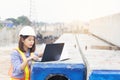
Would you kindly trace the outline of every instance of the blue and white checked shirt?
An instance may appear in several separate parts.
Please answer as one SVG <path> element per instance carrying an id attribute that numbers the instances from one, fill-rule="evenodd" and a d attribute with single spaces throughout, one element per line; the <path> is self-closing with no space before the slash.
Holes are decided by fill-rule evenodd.
<path id="1" fill-rule="evenodd" d="M 12 76 L 16 78 L 22 78 L 24 75 L 24 70 L 23 72 L 20 68 L 20 66 L 23 61 L 21 55 L 17 52 L 19 51 L 15 50 L 11 53 L 11 62 L 13 66 L 13 71 Z M 29 51 L 25 53 L 26 57 L 29 57 L 30 56 L 30 52 Z M 31 65 L 31 61 L 29 61 L 28 63 L 29 67 Z M 36 52 L 35 54 L 37 55 Z"/>

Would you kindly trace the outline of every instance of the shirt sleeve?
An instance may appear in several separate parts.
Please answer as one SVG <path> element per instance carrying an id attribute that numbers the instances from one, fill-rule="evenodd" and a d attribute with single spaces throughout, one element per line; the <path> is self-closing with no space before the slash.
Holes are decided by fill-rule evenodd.
<path id="1" fill-rule="evenodd" d="M 25 73 L 24 72 L 24 71 L 20 69 L 20 66 L 22 62 L 22 60 L 19 53 L 17 51 L 13 51 L 11 54 L 11 62 L 13 66 L 13 75 L 17 75 Z"/>

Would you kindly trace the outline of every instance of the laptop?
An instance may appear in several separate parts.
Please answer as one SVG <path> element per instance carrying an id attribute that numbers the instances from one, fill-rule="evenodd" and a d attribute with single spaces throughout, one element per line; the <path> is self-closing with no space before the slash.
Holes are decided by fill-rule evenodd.
<path id="1" fill-rule="evenodd" d="M 51 44 L 46 44 L 44 52 L 41 60 L 37 60 L 40 62 L 44 62 L 53 61 L 58 61 L 60 59 L 64 45 L 64 43 L 55 43 Z"/>

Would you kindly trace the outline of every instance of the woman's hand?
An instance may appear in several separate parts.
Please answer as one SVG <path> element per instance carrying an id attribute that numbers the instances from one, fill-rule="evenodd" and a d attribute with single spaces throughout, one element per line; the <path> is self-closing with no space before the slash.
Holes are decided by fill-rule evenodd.
<path id="1" fill-rule="evenodd" d="M 28 64 L 28 61 L 33 60 L 38 60 L 39 58 L 39 57 L 35 55 L 31 55 L 33 56 L 28 57 L 26 61 L 24 61 L 21 65 L 21 70 L 24 70 L 26 65 Z"/>
<path id="2" fill-rule="evenodd" d="M 32 55 L 32 59 L 34 60 L 38 60 L 40 58 L 38 56 L 34 55 Z"/>
<path id="3" fill-rule="evenodd" d="M 42 57 L 43 55 L 43 53 L 39 53 L 38 56 L 38 57 Z"/>
<path id="4" fill-rule="evenodd" d="M 38 56 L 34 55 L 31 56 L 27 58 L 28 62 L 30 60 L 38 60 L 40 58 Z"/>

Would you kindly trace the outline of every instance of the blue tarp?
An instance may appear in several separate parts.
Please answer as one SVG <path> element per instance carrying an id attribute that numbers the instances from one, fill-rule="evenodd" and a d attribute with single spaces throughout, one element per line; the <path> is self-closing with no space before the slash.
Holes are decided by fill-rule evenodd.
<path id="1" fill-rule="evenodd" d="M 5 23 L 3 24 L 7 27 L 11 27 L 10 28 L 14 26 L 14 24 L 12 23 Z"/>

